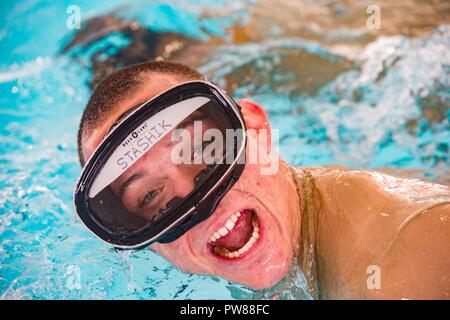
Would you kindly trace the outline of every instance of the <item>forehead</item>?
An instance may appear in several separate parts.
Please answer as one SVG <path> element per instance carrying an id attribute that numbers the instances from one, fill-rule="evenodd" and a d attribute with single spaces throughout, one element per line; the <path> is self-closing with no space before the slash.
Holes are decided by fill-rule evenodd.
<path id="1" fill-rule="evenodd" d="M 127 99 L 118 103 L 114 112 L 109 115 L 106 119 L 104 119 L 100 125 L 93 129 L 90 135 L 82 137 L 82 149 L 85 160 L 89 158 L 95 150 L 116 120 L 125 112 L 133 107 L 146 101 L 156 96 L 162 92 L 182 82 L 182 81 L 171 75 L 157 74 L 150 75 L 144 75 L 142 79 L 143 83 L 139 89 L 131 96 Z"/>

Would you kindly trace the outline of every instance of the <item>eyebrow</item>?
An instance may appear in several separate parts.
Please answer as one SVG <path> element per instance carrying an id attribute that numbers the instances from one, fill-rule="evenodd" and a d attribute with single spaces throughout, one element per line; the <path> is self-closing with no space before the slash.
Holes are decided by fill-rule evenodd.
<path id="1" fill-rule="evenodd" d="M 122 198 L 127 188 L 135 181 L 140 179 L 143 175 L 142 173 L 138 172 L 139 173 L 135 173 L 132 175 L 122 184 L 121 185 L 119 190 L 121 198 Z"/>

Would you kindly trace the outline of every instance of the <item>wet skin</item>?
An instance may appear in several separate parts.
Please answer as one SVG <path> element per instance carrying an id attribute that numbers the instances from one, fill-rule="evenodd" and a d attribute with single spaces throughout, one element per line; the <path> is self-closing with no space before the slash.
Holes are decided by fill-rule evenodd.
<path id="1" fill-rule="evenodd" d="M 450 187 L 417 179 L 395 177 L 378 171 L 362 170 L 351 170 L 345 167 L 331 166 L 329 167 L 304 167 L 296 169 L 296 179 L 299 184 L 308 186 L 307 196 L 309 203 L 302 207 L 302 240 L 304 240 L 298 260 L 303 270 L 319 279 L 317 290 L 322 298 L 381 299 L 450 299 Z M 314 259 L 309 259 L 309 245 L 314 245 Z M 309 268 L 311 260 L 317 269 Z M 374 276 L 379 278 L 378 284 Z"/>
<path id="2" fill-rule="evenodd" d="M 213 274 L 255 288 L 261 288 L 268 287 L 280 280 L 287 272 L 291 266 L 293 255 L 298 245 L 299 225 L 299 214 L 298 197 L 296 188 L 287 165 L 283 163 L 277 175 L 269 176 L 260 176 L 260 165 L 247 165 L 240 179 L 224 197 L 211 217 L 197 225 L 175 241 L 167 244 L 153 244 L 151 248 L 182 270 L 187 272 L 205 274 Z M 211 235 L 226 224 L 231 215 L 243 209 L 251 209 L 258 218 L 260 230 L 260 237 L 257 242 L 245 256 L 234 260 L 224 258 L 215 254 L 207 243 Z M 159 75 L 152 75 L 145 83 L 140 91 L 118 107 L 115 113 L 111 116 L 91 134 L 83 140 L 83 152 L 85 158 L 89 157 L 101 141 L 111 126 L 120 115 L 131 107 L 149 99 L 163 91 L 182 82 L 169 76 Z M 266 114 L 261 107 L 247 100 L 243 100 L 239 102 L 243 112 L 247 127 L 255 129 L 264 128 L 269 128 Z M 274 193 L 273 190 L 285 190 L 281 193 Z M 181 176 L 176 181 L 183 180 Z"/>
<path id="3" fill-rule="evenodd" d="M 295 174 L 285 162 L 281 161 L 278 173 L 274 175 L 261 175 L 261 164 L 247 164 L 240 179 L 225 196 L 210 218 L 197 225 L 175 241 L 167 244 L 154 243 L 151 248 L 181 270 L 192 273 L 216 275 L 252 288 L 268 288 L 284 277 L 290 268 L 304 238 L 301 234 L 304 212 L 310 212 L 316 219 L 315 253 L 321 298 L 449 298 L 450 268 L 450 203 L 450 192 L 448 187 L 435 184 L 424 184 L 418 180 L 393 180 L 382 174 L 336 168 L 332 169 L 310 168 L 301 169 Z M 259 238 L 247 252 L 238 258 L 231 259 L 215 254 L 208 243 L 212 234 L 224 226 L 233 214 L 246 209 L 253 212 L 259 224 Z M 90 156 L 118 117 L 130 108 L 183 81 L 174 77 L 158 74 L 152 74 L 143 79 L 142 87 L 135 95 L 118 105 L 115 112 L 87 137 L 83 137 L 83 152 L 85 159 Z M 270 129 L 264 108 L 249 100 L 239 101 L 248 129 Z M 368 266 L 377 263 L 382 271 L 382 290 L 367 290 L 366 281 L 368 276 L 365 272 Z M 308 173 L 316 187 L 311 196 L 315 201 L 306 201 L 302 183 Z M 409 194 L 418 191 L 429 195 L 431 200 L 425 204 Z M 416 216 L 406 225 L 405 220 L 421 208 L 427 212 Z M 174 172 L 173 180 L 182 181 L 184 177 Z M 300 264 L 304 266 L 308 262 L 300 255 Z M 379 213 L 387 213 L 394 218 L 388 218 Z M 436 195 L 444 195 L 445 199 L 438 199 Z"/>

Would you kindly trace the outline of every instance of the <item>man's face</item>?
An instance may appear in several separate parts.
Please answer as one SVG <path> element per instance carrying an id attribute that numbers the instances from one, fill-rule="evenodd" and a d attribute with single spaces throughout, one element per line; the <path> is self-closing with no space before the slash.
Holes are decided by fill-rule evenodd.
<path id="1" fill-rule="evenodd" d="M 169 202 L 176 198 L 183 199 L 189 195 L 195 188 L 195 179 L 208 166 L 203 162 L 194 163 L 197 150 L 204 145 L 200 139 L 194 139 L 194 134 L 203 135 L 208 130 L 217 128 L 216 124 L 199 111 L 195 111 L 175 127 L 170 130 L 161 140 L 156 143 L 111 184 L 112 190 L 121 201 L 127 211 L 136 215 L 147 221 L 151 221 L 157 218 L 162 210 L 167 208 Z M 185 162 L 172 159 L 178 148 L 186 148 Z M 182 129 L 190 138 L 182 140 L 176 132 Z M 201 122 L 200 131 L 194 133 L 194 122 Z"/>
<path id="2" fill-rule="evenodd" d="M 291 265 L 292 257 L 298 243 L 300 220 L 298 195 L 287 165 L 282 162 L 277 173 L 270 175 L 261 175 L 262 164 L 246 164 L 241 177 L 220 202 L 217 208 L 209 218 L 198 224 L 176 240 L 166 244 L 154 243 L 151 248 L 181 270 L 192 273 L 216 275 L 253 288 L 263 288 L 272 286 L 286 274 Z M 164 172 L 171 177 L 165 180 L 168 186 L 166 190 L 171 192 L 171 196 L 185 196 L 192 188 L 192 175 L 197 174 L 174 165 L 169 161 L 145 161 L 146 155 L 137 162 L 131 169 L 126 172 L 127 176 L 140 171 L 141 176 L 140 183 L 134 184 L 133 188 L 128 188 L 126 197 L 129 207 L 134 206 L 133 199 L 139 199 L 142 191 L 150 187 L 142 185 L 156 179 L 150 176 L 150 172 Z M 152 75 L 148 82 L 132 97 L 118 107 L 115 113 L 98 126 L 88 138 L 83 137 L 82 147 L 85 158 L 90 156 L 118 117 L 129 109 L 180 83 L 172 77 L 161 75 Z M 247 129 L 265 129 L 270 130 L 264 110 L 258 105 L 248 100 L 239 101 Z M 239 251 L 243 252 L 235 257 L 224 256 L 224 251 Z M 149 150 L 148 156 L 156 157 L 165 153 Z M 255 225 L 259 230 L 257 239 L 249 244 L 250 238 L 255 235 Z M 121 182 L 127 179 L 124 174 L 113 188 L 119 188 Z M 249 135 L 249 139 L 257 139 L 254 132 Z M 161 166 L 158 170 L 149 166 Z M 145 213 L 136 213 L 145 218 Z M 157 185 L 154 190 L 161 190 Z M 168 147 L 169 143 L 161 145 Z M 223 235 L 226 228 L 227 234 Z"/>

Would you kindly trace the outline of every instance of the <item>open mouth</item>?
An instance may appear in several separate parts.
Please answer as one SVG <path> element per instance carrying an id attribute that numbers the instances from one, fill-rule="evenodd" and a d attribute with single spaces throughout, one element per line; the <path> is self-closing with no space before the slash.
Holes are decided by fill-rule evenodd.
<path id="1" fill-rule="evenodd" d="M 256 214 L 251 210 L 245 209 L 235 213 L 227 220 L 226 224 L 211 235 L 209 239 L 208 244 L 211 248 L 214 254 L 225 258 L 234 259 L 243 256 L 248 253 L 257 241 L 259 237 L 259 223 Z"/>

